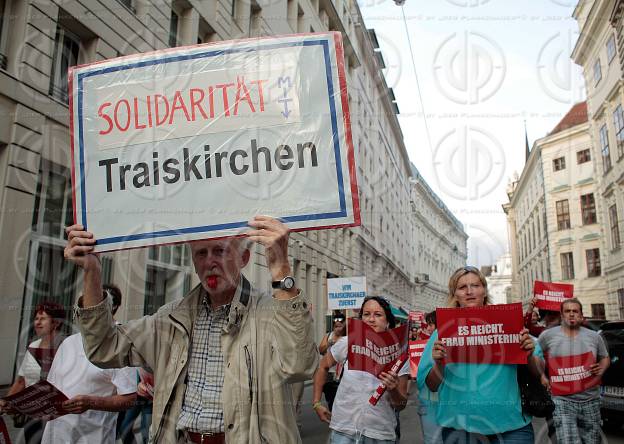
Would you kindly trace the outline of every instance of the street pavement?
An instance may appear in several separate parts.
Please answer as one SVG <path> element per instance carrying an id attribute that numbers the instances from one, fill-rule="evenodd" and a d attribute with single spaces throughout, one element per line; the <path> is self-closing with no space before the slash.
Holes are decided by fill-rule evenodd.
<path id="1" fill-rule="evenodd" d="M 301 422 L 301 426 L 300 430 L 303 444 L 326 444 L 328 441 L 329 431 L 328 426 L 320 421 L 311 407 L 312 402 L 312 389 L 311 385 L 306 385 L 304 392 L 302 410 L 300 418 Z M 408 400 L 408 406 L 400 413 L 401 433 L 402 438 L 400 442 L 403 444 L 415 444 L 422 443 L 422 434 L 419 419 L 417 413 L 417 407 L 418 403 L 414 388 Z M 541 419 L 534 419 L 533 424 L 536 439 L 534 444 L 550 444 L 547 435 L 547 429 L 545 421 Z M 603 444 L 624 444 L 624 429 L 620 429 L 618 434 L 608 433 L 603 435 Z M 565 443 L 568 444 L 577 444 L 575 443 Z"/>
<path id="2" fill-rule="evenodd" d="M 300 419 L 300 432 L 304 444 L 327 444 L 329 433 L 328 426 L 320 421 L 311 407 L 312 401 L 312 385 L 307 383 L 304 391 Z M 400 417 L 402 438 L 400 443 L 407 444 L 417 444 L 422 442 L 422 434 L 417 413 L 417 398 L 413 389 L 407 406 L 401 413 Z M 536 437 L 535 444 L 549 444 L 546 425 L 544 421 L 536 418 L 533 422 Z M 624 427 L 617 433 L 608 433 L 603 435 L 603 444 L 624 444 Z M 13 444 L 20 444 L 24 442 L 19 439 L 19 431 L 13 428 L 11 419 L 5 416 L 5 421 L 8 427 L 11 438 Z M 138 432 L 138 421 L 135 427 L 137 442 L 140 442 L 140 436 Z"/>

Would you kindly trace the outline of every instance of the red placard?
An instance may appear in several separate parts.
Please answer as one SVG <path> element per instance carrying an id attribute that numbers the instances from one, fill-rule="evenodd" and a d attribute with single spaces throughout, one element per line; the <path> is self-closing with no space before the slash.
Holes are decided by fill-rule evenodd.
<path id="1" fill-rule="evenodd" d="M 2 417 L 0 415 L 0 444 L 11 444 L 11 441 L 9 433 L 6 425 Z"/>
<path id="2" fill-rule="evenodd" d="M 552 395 L 569 395 L 585 391 L 600 384 L 602 378 L 591 374 L 590 369 L 591 365 L 597 362 L 592 352 L 588 352 L 580 355 L 557 357 L 546 356 Z"/>
<path id="3" fill-rule="evenodd" d="M 406 324 L 384 332 L 378 333 L 359 319 L 349 319 L 348 346 L 347 359 L 348 357 L 349 370 L 358 370 L 365 371 L 377 376 L 383 371 L 389 371 L 397 360 L 402 357 L 407 359 L 407 338 L 408 328 Z"/>
<path id="4" fill-rule="evenodd" d="M 411 378 L 416 378 L 418 366 L 424 350 L 428 340 L 421 340 L 411 341 L 410 339 L 409 344 L 410 372 Z"/>
<path id="5" fill-rule="evenodd" d="M 33 418 L 44 418 L 49 420 L 68 414 L 60 405 L 68 399 L 63 393 L 47 381 L 42 380 L 19 392 L 3 399 L 11 404 L 11 407 L 21 413 Z"/>
<path id="6" fill-rule="evenodd" d="M 527 353 L 520 346 L 520 332 L 523 328 L 522 303 L 490 305 L 481 307 L 459 308 L 438 308 L 436 312 L 439 339 L 446 345 L 446 362 L 484 363 L 497 364 L 525 364 L 527 360 Z"/>
<path id="7" fill-rule="evenodd" d="M 410 311 L 409 314 L 409 320 L 412 325 L 421 325 L 426 324 L 425 319 L 425 312 L 423 311 Z"/>
<path id="8" fill-rule="evenodd" d="M 539 309 L 551 311 L 560 311 L 561 304 L 565 299 L 573 297 L 574 286 L 570 284 L 554 283 L 549 282 L 535 281 L 534 284 L 534 295 L 537 299 L 536 307 Z"/>

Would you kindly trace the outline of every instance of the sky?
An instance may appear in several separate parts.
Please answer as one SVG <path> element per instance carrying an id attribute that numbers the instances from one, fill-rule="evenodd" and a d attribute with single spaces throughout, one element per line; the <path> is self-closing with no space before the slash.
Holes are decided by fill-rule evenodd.
<path id="1" fill-rule="evenodd" d="M 468 236 L 468 263 L 479 266 L 493 264 L 499 256 L 508 250 L 507 222 L 501 205 L 508 202 L 506 189 L 514 173 L 520 174 L 525 163 L 525 120 L 529 144 L 548 134 L 571 107 L 586 98 L 581 68 L 569 58 L 578 36 L 578 26 L 572 15 L 577 0 L 534 0 L 527 2 L 512 0 L 406 0 L 403 6 L 398 6 L 391 0 L 358 0 L 367 28 L 375 28 L 386 67 L 384 73 L 388 86 L 393 88 L 400 112 L 399 118 L 409 156 L 431 187 L 463 224 Z"/>

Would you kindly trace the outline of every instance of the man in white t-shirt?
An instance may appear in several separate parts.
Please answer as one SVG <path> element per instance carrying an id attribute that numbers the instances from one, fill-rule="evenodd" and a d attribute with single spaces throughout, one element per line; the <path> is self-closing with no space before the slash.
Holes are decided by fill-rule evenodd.
<path id="1" fill-rule="evenodd" d="M 128 409 L 135 400 L 137 387 L 136 369 L 130 367 L 119 369 L 100 369 L 89 362 L 84 352 L 81 334 L 74 334 L 66 339 L 58 349 L 48 376 L 48 381 L 62 392 L 69 398 L 62 406 L 73 413 L 48 422 L 43 435 L 42 443 L 109 443 L 114 444 L 117 415 L 115 412 Z"/>
<path id="2" fill-rule="evenodd" d="M 131 367 L 116 369 L 101 369 L 92 364 L 85 355 L 81 334 L 75 334 L 65 339 L 57 351 L 48 375 L 47 380 L 69 398 L 62 406 L 71 413 L 48 422 L 43 435 L 42 444 L 70 443 L 75 444 L 115 444 L 117 412 L 127 410 L 135 402 L 137 388 L 136 369 Z"/>

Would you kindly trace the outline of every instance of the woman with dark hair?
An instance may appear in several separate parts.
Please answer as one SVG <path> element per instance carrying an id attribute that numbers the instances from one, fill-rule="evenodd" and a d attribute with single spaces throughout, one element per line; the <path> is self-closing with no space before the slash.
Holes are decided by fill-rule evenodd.
<path id="1" fill-rule="evenodd" d="M 65 311 L 62 305 L 54 302 L 44 301 L 37 305 L 34 312 L 33 328 L 37 339 L 30 343 L 27 351 L 24 356 L 18 371 L 18 376 L 9 390 L 7 396 L 17 393 L 41 380 L 46 378 L 55 353 L 64 337 L 60 331 L 65 318 Z M 43 431 L 44 423 L 36 419 L 31 419 L 15 413 L 14 418 L 15 427 L 24 427 L 24 439 L 27 444 L 40 442 Z M 7 407 L 4 401 L 0 400 L 0 412 L 5 412 Z M 8 413 L 13 413 L 9 409 Z"/>
<path id="2" fill-rule="evenodd" d="M 396 425 L 395 410 L 403 410 L 407 400 L 407 384 L 409 376 L 409 364 L 404 365 L 399 372 L 382 372 L 378 378 L 367 372 L 349 369 L 346 362 L 348 343 L 345 335 L 337 341 L 323 357 L 314 376 L 313 408 L 321 420 L 328 423 L 331 429 L 330 444 L 394 444 L 396 437 L 395 429 Z M 387 301 L 380 297 L 366 297 L 360 310 L 359 318 L 378 333 L 395 327 L 396 320 Z M 342 377 L 331 412 L 320 402 L 323 385 L 326 381 L 328 370 L 338 362 L 345 362 Z M 386 387 L 386 391 L 374 407 L 368 401 L 381 381 Z"/>
<path id="3" fill-rule="evenodd" d="M 535 441 L 531 423 L 532 417 L 522 413 L 516 365 L 475 363 L 445 363 L 446 349 L 435 330 L 424 351 L 419 365 L 417 379 L 419 388 L 425 386 L 433 392 L 437 392 L 439 401 L 436 416 L 437 423 L 442 427 L 441 432 L 443 442 L 458 444 L 477 442 L 496 443 L 531 444 Z M 476 267 L 462 267 L 454 272 L 449 281 L 448 307 L 480 307 L 489 304 L 486 278 Z M 535 344 L 528 334 L 528 329 L 523 329 L 520 335 L 520 346 L 527 352 L 527 363 L 537 372 L 538 363 L 533 356 L 535 349 Z"/>

